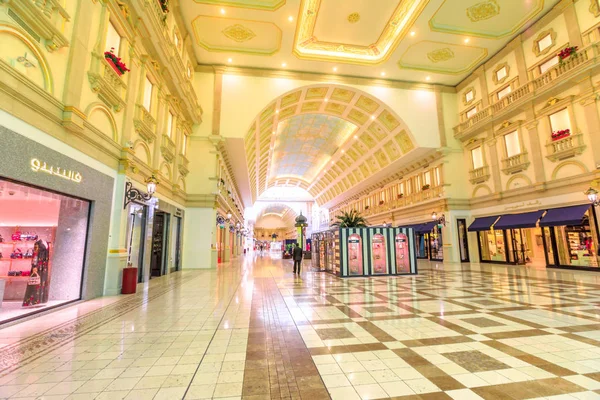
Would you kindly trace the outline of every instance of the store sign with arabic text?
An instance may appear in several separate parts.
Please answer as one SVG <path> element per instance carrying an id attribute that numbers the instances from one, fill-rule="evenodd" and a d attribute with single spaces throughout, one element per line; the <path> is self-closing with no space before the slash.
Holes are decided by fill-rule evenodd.
<path id="1" fill-rule="evenodd" d="M 49 165 L 45 162 L 40 161 L 39 159 L 33 158 L 30 163 L 32 171 L 37 172 L 41 172 L 45 173 L 78 183 L 82 183 L 82 176 L 79 172 L 65 169 L 60 167 Z"/>

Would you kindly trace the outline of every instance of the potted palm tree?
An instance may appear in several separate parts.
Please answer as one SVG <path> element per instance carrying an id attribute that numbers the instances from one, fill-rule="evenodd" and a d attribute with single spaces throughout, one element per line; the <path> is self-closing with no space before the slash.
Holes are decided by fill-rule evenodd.
<path id="1" fill-rule="evenodd" d="M 349 212 L 344 212 L 336 217 L 337 221 L 331 227 L 348 228 L 360 228 L 367 227 L 367 222 L 356 210 L 352 210 Z"/>

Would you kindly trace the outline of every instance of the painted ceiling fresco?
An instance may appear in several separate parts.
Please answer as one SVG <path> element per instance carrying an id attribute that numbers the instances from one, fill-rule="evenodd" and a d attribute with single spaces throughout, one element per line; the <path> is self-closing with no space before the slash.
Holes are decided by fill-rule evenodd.
<path id="1" fill-rule="evenodd" d="M 291 117 L 279 123 L 275 142 L 273 162 L 271 168 L 270 177 L 277 179 L 290 177 L 303 179 L 307 182 L 312 182 L 339 147 L 356 130 L 357 126 L 347 121 L 337 117 L 319 114 L 305 114 Z"/>

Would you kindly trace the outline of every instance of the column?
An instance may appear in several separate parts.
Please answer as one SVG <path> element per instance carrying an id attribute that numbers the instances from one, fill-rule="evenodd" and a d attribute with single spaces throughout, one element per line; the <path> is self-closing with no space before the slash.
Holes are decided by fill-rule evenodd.
<path id="1" fill-rule="evenodd" d="M 231 233 L 228 226 L 227 225 L 224 231 L 224 235 L 225 239 L 224 244 L 225 245 L 224 258 L 223 262 L 229 262 L 231 259 L 231 250 L 232 252 L 231 245 Z"/>
<path id="2" fill-rule="evenodd" d="M 195 268 L 217 268 L 217 248 L 216 244 L 217 236 L 216 230 L 220 228 L 216 224 L 217 210 L 216 196 L 218 179 L 217 175 L 218 161 L 214 143 L 209 137 L 192 135 L 189 140 L 188 149 L 190 164 L 190 171 L 186 179 L 187 185 L 186 220 L 184 230 L 182 268 L 186 269 Z"/>

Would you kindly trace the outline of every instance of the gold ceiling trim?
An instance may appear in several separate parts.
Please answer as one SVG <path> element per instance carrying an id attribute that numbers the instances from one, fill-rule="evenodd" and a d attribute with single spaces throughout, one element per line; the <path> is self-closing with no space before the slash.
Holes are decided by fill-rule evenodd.
<path id="1" fill-rule="evenodd" d="M 400 2 L 376 42 L 368 46 L 320 41 L 314 34 L 315 28 L 320 6 L 322 0 L 302 0 L 294 42 L 294 54 L 301 59 L 319 60 L 324 61 L 333 60 L 341 62 L 372 65 L 385 62 L 391 55 L 430 0 L 405 0 Z"/>
<path id="2" fill-rule="evenodd" d="M 197 4 L 202 4 L 233 7 L 247 9 L 256 9 L 268 11 L 274 11 L 280 8 L 286 4 L 286 0 L 273 1 L 255 0 L 245 0 L 242 2 L 230 0 L 194 0 Z"/>

